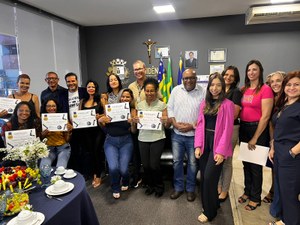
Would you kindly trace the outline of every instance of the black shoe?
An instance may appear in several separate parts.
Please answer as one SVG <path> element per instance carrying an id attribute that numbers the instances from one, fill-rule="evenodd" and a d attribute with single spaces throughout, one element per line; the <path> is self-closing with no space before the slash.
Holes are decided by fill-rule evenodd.
<path id="1" fill-rule="evenodd" d="M 159 198 L 160 197 L 163 195 L 164 191 L 162 190 L 156 190 L 155 193 L 155 197 Z"/>
<path id="2" fill-rule="evenodd" d="M 174 200 L 180 197 L 183 193 L 183 191 L 175 191 L 175 190 L 171 193 L 170 198 Z"/>
<path id="3" fill-rule="evenodd" d="M 145 192 L 146 195 L 152 195 L 150 194 L 154 193 L 154 189 L 150 187 L 147 187 L 146 191 Z"/>
<path id="4" fill-rule="evenodd" d="M 194 192 L 187 192 L 187 199 L 189 202 L 193 202 L 195 200 L 196 196 Z"/>

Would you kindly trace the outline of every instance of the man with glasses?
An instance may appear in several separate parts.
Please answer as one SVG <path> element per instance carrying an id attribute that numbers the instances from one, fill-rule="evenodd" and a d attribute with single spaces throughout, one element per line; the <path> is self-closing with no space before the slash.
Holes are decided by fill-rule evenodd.
<path id="1" fill-rule="evenodd" d="M 67 110 L 67 106 L 68 102 L 64 101 L 64 98 L 61 97 L 67 93 L 67 89 L 63 87 L 58 84 L 59 80 L 57 73 L 51 71 L 46 74 L 46 76 L 45 80 L 49 87 L 42 91 L 40 98 L 41 98 L 41 105 L 43 105 L 46 100 L 50 98 L 54 98 L 59 104 L 62 109 L 63 112 L 68 112 Z"/>
<path id="2" fill-rule="evenodd" d="M 194 152 L 194 133 L 199 111 L 200 102 L 205 98 L 205 90 L 195 82 L 197 82 L 196 72 L 192 69 L 186 69 L 183 74 L 183 84 L 177 86 L 172 90 L 168 104 L 168 115 L 172 122 L 173 127 L 172 136 L 173 167 L 174 171 L 173 184 L 174 182 L 174 189 L 170 196 L 171 199 L 176 199 L 182 195 L 185 189 L 187 193 L 187 201 L 195 201 L 195 194 L 197 167 L 197 163 Z M 187 157 L 187 165 L 186 188 L 184 188 L 184 162 L 185 154 Z"/>

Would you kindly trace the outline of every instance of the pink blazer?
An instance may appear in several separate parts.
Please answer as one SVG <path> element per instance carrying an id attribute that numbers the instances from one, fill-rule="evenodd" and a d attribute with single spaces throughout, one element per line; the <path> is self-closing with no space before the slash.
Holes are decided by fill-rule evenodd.
<path id="1" fill-rule="evenodd" d="M 223 155 L 225 159 L 230 156 L 232 156 L 232 137 L 234 125 L 234 105 L 232 101 L 225 99 L 222 103 L 219 109 L 217 116 L 215 129 L 214 142 L 214 155 L 219 154 Z M 202 101 L 200 105 L 200 109 L 196 128 L 195 133 L 194 143 L 194 147 L 200 147 L 202 153 L 203 153 L 205 144 L 205 119 L 204 115 L 203 110 L 205 106 L 205 101 Z"/>

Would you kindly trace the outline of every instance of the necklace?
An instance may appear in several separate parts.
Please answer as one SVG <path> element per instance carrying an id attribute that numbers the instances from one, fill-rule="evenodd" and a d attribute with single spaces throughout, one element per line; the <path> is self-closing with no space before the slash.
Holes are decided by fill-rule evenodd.
<path id="1" fill-rule="evenodd" d="M 279 119 L 281 115 L 283 112 L 284 111 L 291 105 L 289 104 L 285 104 L 282 108 L 278 113 L 276 118 Z"/>

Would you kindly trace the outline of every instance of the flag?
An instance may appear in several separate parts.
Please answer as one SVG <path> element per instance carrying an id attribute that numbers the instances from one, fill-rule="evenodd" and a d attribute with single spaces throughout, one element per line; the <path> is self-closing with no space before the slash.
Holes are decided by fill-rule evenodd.
<path id="1" fill-rule="evenodd" d="M 165 99 L 166 93 L 165 78 L 165 74 L 163 62 L 162 58 L 160 58 L 158 73 L 157 77 L 159 85 L 159 89 L 163 97 L 163 101 Z"/>
<path id="2" fill-rule="evenodd" d="M 177 83 L 179 86 L 182 82 L 182 77 L 184 70 L 184 66 L 181 54 L 180 56 L 179 62 L 178 75 L 178 79 Z"/>
<path id="3" fill-rule="evenodd" d="M 171 59 L 169 56 L 168 60 L 168 64 L 167 73 L 165 80 L 166 92 L 166 101 L 163 102 L 167 103 L 170 96 L 171 92 L 173 88 L 172 72 L 171 65 Z"/>

